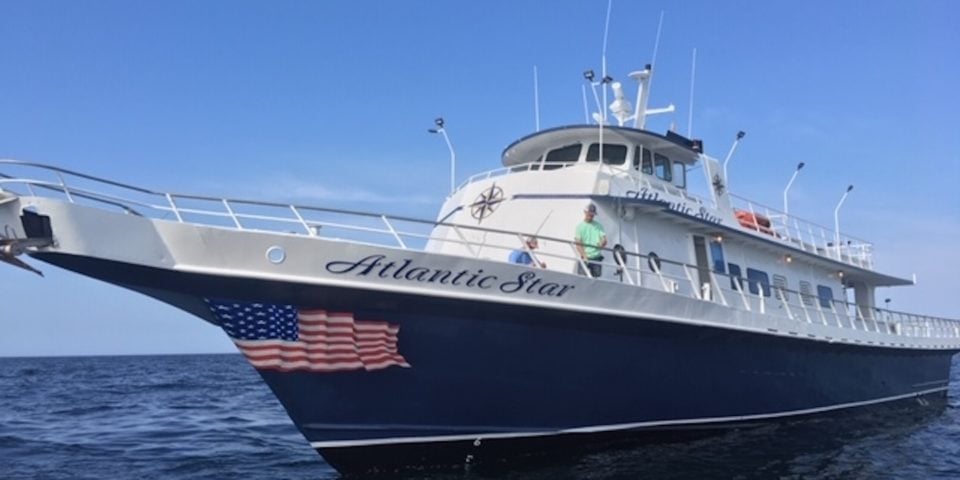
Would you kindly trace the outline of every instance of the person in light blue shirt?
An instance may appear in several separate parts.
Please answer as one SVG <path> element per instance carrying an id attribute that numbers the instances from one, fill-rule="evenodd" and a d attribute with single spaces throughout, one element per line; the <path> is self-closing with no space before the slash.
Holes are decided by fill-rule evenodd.
<path id="1" fill-rule="evenodd" d="M 538 240 L 534 237 L 526 237 L 525 241 L 526 249 L 520 249 L 511 251 L 507 260 L 511 263 L 526 265 L 537 265 L 543 268 L 547 268 L 545 263 L 535 259 L 532 254 L 532 251 L 538 248 Z"/>

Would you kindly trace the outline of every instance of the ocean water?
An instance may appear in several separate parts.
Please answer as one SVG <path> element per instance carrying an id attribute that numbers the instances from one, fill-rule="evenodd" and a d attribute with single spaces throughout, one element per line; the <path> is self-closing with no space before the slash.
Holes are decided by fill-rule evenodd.
<path id="1" fill-rule="evenodd" d="M 310 448 L 255 371 L 238 355 L 193 355 L 189 356 L 146 356 L 0 359 L 0 479 L 334 479 L 340 476 Z M 659 445 L 635 446 L 494 471 L 465 468 L 453 473 L 409 475 L 405 477 L 438 480 L 503 478 L 516 479 L 692 479 L 715 478 L 742 479 L 960 479 L 960 365 L 955 361 L 950 392 L 945 404 L 912 401 L 904 405 L 825 416 L 749 429 L 729 431 L 699 440 Z"/>

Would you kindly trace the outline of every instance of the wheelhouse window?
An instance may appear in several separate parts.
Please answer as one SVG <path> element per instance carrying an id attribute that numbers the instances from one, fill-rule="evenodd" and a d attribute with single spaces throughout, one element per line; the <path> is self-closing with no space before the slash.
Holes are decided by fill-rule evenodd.
<path id="1" fill-rule="evenodd" d="M 672 182 L 673 177 L 669 158 L 663 155 L 655 153 L 654 156 L 654 168 L 656 176 L 661 179 L 668 182 Z"/>
<path id="2" fill-rule="evenodd" d="M 679 188 L 684 189 L 686 185 L 686 167 L 683 163 L 679 162 L 672 162 L 673 174 L 673 184 Z"/>
<path id="3" fill-rule="evenodd" d="M 757 270 L 751 268 L 747 268 L 748 289 L 751 294 L 758 295 L 762 287 L 763 296 L 770 297 L 770 284 L 768 274 L 765 272 Z"/>
<path id="4" fill-rule="evenodd" d="M 544 169 L 551 169 L 560 168 L 561 164 L 566 164 L 578 162 L 582 145 L 577 143 L 554 149 L 547 153 L 545 160 L 545 164 Z"/>
<path id="5" fill-rule="evenodd" d="M 625 164 L 627 155 L 627 148 L 625 145 L 613 144 L 605 144 L 603 146 L 603 163 L 610 165 L 621 165 Z M 589 146 L 586 159 L 587 162 L 596 162 L 600 155 L 600 144 L 596 143 Z"/>
<path id="6" fill-rule="evenodd" d="M 653 164 L 650 150 L 647 149 L 640 145 L 634 147 L 633 168 L 635 169 L 639 168 L 642 173 L 653 175 Z"/>
<path id="7" fill-rule="evenodd" d="M 833 293 L 831 288 L 823 285 L 817 285 L 817 294 L 819 301 L 820 306 L 828 309 L 832 308 L 833 297 Z"/>

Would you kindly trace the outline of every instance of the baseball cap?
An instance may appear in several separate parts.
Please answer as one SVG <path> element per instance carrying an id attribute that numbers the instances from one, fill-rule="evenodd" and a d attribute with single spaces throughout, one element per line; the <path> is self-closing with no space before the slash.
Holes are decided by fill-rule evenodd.
<path id="1" fill-rule="evenodd" d="M 594 203 L 590 203 L 585 206 L 584 211 L 585 213 L 589 213 L 596 214 L 597 210 L 597 208 L 595 204 Z"/>

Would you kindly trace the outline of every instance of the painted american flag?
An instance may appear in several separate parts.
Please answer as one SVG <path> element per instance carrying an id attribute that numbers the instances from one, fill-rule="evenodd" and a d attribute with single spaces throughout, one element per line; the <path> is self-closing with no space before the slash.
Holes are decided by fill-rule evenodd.
<path id="1" fill-rule="evenodd" d="M 255 368 L 263 370 L 330 372 L 356 370 L 376 370 L 396 366 L 408 368 L 410 366 L 398 351 L 399 326 L 380 321 L 355 320 L 351 313 L 329 312 L 322 310 L 299 309 L 291 305 L 207 300 L 209 307 L 225 331 Z"/>

